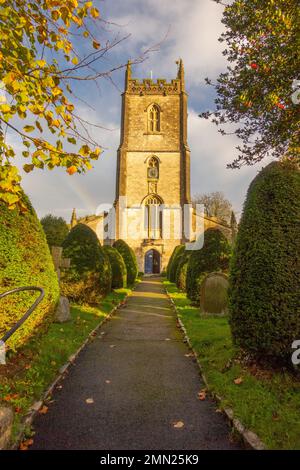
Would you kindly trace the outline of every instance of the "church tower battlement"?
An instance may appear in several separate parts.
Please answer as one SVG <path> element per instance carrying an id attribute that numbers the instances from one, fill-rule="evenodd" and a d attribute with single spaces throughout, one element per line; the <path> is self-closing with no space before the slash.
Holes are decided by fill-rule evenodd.
<path id="1" fill-rule="evenodd" d="M 161 271 L 166 265 L 175 246 L 182 242 L 182 238 L 164 240 L 162 234 L 162 224 L 157 209 L 162 206 L 183 208 L 184 204 L 190 203 L 190 152 L 187 142 L 187 94 L 185 90 L 184 71 L 183 63 L 181 59 L 177 62 L 178 69 L 176 78 L 169 81 L 162 79 L 146 79 L 140 80 L 132 77 L 131 63 L 128 62 L 125 77 L 125 89 L 122 95 L 121 133 L 117 159 L 116 198 L 116 238 L 120 238 L 120 222 L 118 218 L 118 209 L 120 197 L 126 197 L 127 207 L 135 207 L 141 204 L 145 209 L 145 220 L 149 222 L 141 239 L 126 239 L 127 243 L 133 248 L 138 259 L 140 271 L 151 270 L 147 257 L 156 257 L 156 263 L 160 264 L 157 269 Z M 153 220 L 157 218 L 155 222 L 153 227 Z"/>

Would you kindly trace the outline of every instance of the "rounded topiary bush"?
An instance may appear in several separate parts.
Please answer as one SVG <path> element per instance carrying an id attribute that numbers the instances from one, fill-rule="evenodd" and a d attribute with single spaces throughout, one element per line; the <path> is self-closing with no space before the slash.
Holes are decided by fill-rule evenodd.
<path id="1" fill-rule="evenodd" d="M 45 291 L 45 297 L 38 307 L 18 330 L 12 336 L 8 341 L 9 347 L 14 350 L 21 346 L 34 334 L 40 331 L 51 322 L 59 296 L 58 281 L 43 229 L 28 198 L 23 194 L 23 200 L 28 210 L 24 213 L 20 213 L 17 209 L 9 210 L 4 204 L 0 202 L 0 293 L 19 287 L 32 286 L 42 287 Z M 0 299 L 0 337 L 12 327 L 26 312 L 38 296 L 37 292 L 20 292 Z"/>
<path id="2" fill-rule="evenodd" d="M 186 279 L 187 273 L 188 259 L 187 257 L 183 257 L 179 262 L 176 272 L 176 284 L 178 288 L 179 289 L 184 292 L 186 292 Z"/>
<path id="3" fill-rule="evenodd" d="M 300 229 L 299 224 L 300 202 L 300 171 L 288 163 L 272 163 L 262 170 L 252 182 L 249 188 L 241 220 L 230 271 L 229 307 L 231 328 L 234 342 L 243 348 L 261 357 L 273 357 L 290 362 L 292 342 L 300 337 L 299 288 L 299 265 Z"/>
<path id="4" fill-rule="evenodd" d="M 127 283 L 127 271 L 125 263 L 121 255 L 116 248 L 109 246 L 104 246 L 103 249 L 107 255 L 109 259 L 112 270 L 112 288 L 121 288 L 126 287 Z"/>
<path id="5" fill-rule="evenodd" d="M 169 281 L 175 283 L 176 281 L 176 273 L 179 262 L 181 259 L 182 255 L 184 255 L 185 251 L 185 245 L 182 244 L 182 245 L 177 246 L 174 251 L 174 255 L 172 258 L 172 260 L 169 267 L 169 278 L 168 276 Z"/>
<path id="6" fill-rule="evenodd" d="M 200 285 L 206 274 L 215 271 L 226 271 L 229 266 L 229 260 L 231 252 L 231 247 L 226 237 L 220 230 L 213 228 L 208 228 L 204 234 L 204 244 L 202 248 L 203 249 L 191 251 L 187 267 L 186 286 L 187 296 L 194 302 L 199 302 L 200 292 Z"/>
<path id="7" fill-rule="evenodd" d="M 127 272 L 127 284 L 128 286 L 132 285 L 135 281 L 137 277 L 138 273 L 138 268 L 137 264 L 136 257 L 133 251 L 129 246 L 124 240 L 119 239 L 115 243 L 114 241 L 113 247 L 116 248 L 123 258 L 124 261 L 126 266 Z"/>
<path id="8" fill-rule="evenodd" d="M 111 291 L 112 274 L 110 263 L 108 257 L 102 248 L 94 231 L 84 224 L 77 224 L 69 233 L 63 244 L 63 256 L 71 260 L 70 268 L 64 271 L 61 278 L 61 287 L 62 293 L 75 302 L 97 303 L 102 298 Z"/>
<path id="9" fill-rule="evenodd" d="M 181 245 L 177 245 L 174 249 L 169 259 L 166 271 L 167 277 L 169 281 L 170 279 L 170 272 L 172 263 L 174 259 L 177 255 L 179 248 L 180 250 Z"/>

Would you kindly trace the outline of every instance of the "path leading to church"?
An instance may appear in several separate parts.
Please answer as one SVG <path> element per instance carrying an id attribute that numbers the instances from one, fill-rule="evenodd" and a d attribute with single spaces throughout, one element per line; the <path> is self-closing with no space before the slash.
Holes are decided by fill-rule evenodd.
<path id="1" fill-rule="evenodd" d="M 200 401 L 196 395 L 203 386 L 199 374 L 197 366 L 191 357 L 186 357 L 188 350 L 181 333 L 176 326 L 176 318 L 165 293 L 160 278 L 144 278 L 128 300 L 126 307 L 118 309 L 115 316 L 100 329 L 95 340 L 82 351 L 69 373 L 61 383 L 63 387 L 55 392 L 47 414 L 38 416 L 34 424 L 36 432 L 32 449 L 76 449 L 131 450 L 140 449 L 149 450 L 160 449 L 164 450 L 233 449 L 239 447 L 230 441 L 230 430 L 223 416 L 215 411 L 215 404 L 208 400 Z M 176 422 L 181 422 L 185 425 L 180 428 L 173 427 Z"/>

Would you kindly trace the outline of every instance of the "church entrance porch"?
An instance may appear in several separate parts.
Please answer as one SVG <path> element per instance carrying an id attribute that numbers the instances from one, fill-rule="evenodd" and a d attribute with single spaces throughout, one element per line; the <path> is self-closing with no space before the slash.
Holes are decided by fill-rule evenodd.
<path id="1" fill-rule="evenodd" d="M 161 257 L 159 252 L 155 249 L 151 249 L 145 253 L 145 274 L 159 274 L 160 272 Z"/>

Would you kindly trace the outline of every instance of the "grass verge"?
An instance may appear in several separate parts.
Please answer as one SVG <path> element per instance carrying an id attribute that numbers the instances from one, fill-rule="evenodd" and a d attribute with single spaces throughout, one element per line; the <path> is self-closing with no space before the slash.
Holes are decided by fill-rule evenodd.
<path id="1" fill-rule="evenodd" d="M 234 416 L 240 420 L 244 426 L 256 433 L 268 449 L 300 449 L 300 381 L 287 371 L 266 370 L 260 368 L 256 365 L 247 366 L 239 360 L 238 352 L 233 346 L 227 317 L 208 316 L 201 314 L 199 309 L 192 306 L 185 293 L 178 291 L 175 284 L 164 280 L 164 285 L 175 304 L 180 318 L 185 327 L 192 346 L 198 355 L 204 373 L 208 382 L 210 391 L 222 397 L 221 407 L 229 407 L 234 411 Z M 242 378 L 241 383 L 235 384 L 234 380 Z"/>
<path id="2" fill-rule="evenodd" d="M 18 436 L 22 420 L 35 401 L 39 400 L 58 375 L 59 370 L 78 349 L 94 329 L 101 324 L 114 307 L 120 303 L 129 293 L 131 289 L 118 289 L 109 294 L 97 307 L 75 305 L 71 307 L 71 313 L 72 321 L 62 324 L 52 323 L 47 332 L 35 337 L 19 352 L 8 359 L 7 364 L 0 366 L 0 405 L 11 406 L 15 413 L 12 441 Z"/>

